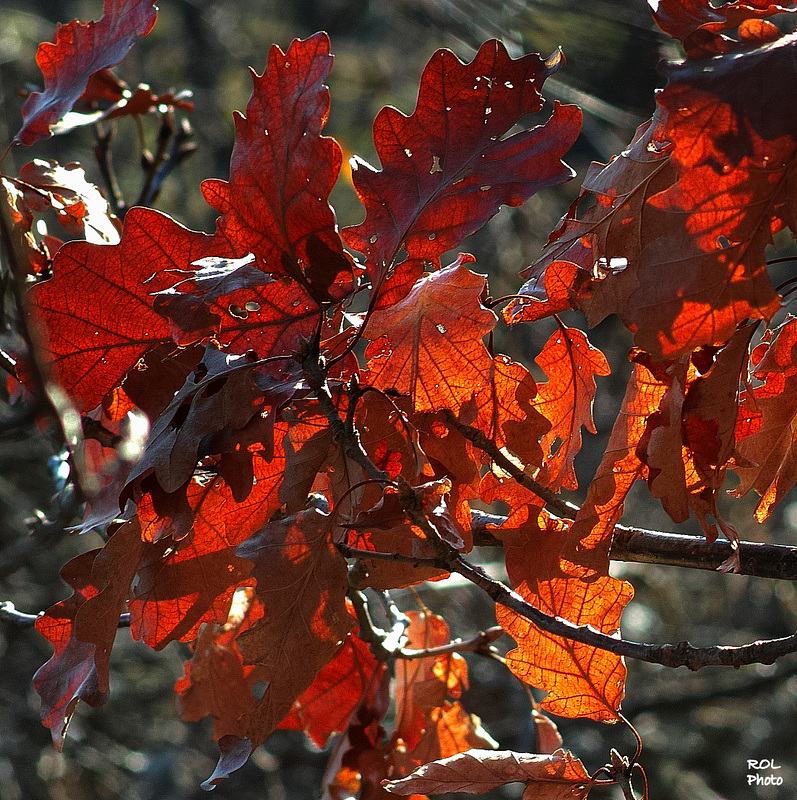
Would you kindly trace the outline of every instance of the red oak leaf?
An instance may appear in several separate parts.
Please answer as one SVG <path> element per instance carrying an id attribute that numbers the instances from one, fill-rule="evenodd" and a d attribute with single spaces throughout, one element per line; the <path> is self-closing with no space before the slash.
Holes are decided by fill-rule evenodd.
<path id="1" fill-rule="evenodd" d="M 269 460 L 260 455 L 258 445 L 252 445 L 255 482 L 245 500 L 236 502 L 230 486 L 220 478 L 206 482 L 193 481 L 187 488 L 187 501 L 195 516 L 192 532 L 178 541 L 162 538 L 141 563 L 136 587 L 129 605 L 133 638 L 144 640 L 151 648 L 160 649 L 171 641 L 191 641 L 196 638 L 200 625 L 206 622 L 222 624 L 226 621 L 235 589 L 253 582 L 248 576 L 252 565 L 235 554 L 235 548 L 265 523 L 279 506 L 278 489 L 284 474 L 284 461 L 275 436 L 275 452 Z"/>
<path id="2" fill-rule="evenodd" d="M 118 242 L 121 225 L 111 212 L 108 202 L 96 185 L 87 181 L 84 170 L 79 164 L 73 163 L 62 166 L 54 161 L 36 159 L 22 166 L 18 175 L 19 180 L 24 182 L 25 197 L 31 209 L 42 212 L 52 209 L 56 212 L 58 221 L 69 235 L 82 237 L 95 244 L 114 244 Z"/>
<path id="3" fill-rule="evenodd" d="M 255 711 L 241 720 L 239 735 L 250 740 L 254 746 L 263 741 L 290 712 L 294 702 L 312 684 L 318 673 L 335 655 L 355 623 L 346 608 L 347 573 L 346 564 L 332 544 L 329 533 L 332 521 L 326 514 L 312 508 L 266 525 L 237 548 L 237 555 L 254 563 L 251 574 L 257 581 L 257 593 L 265 608 L 264 617 L 237 640 L 246 664 L 257 664 L 262 680 L 270 682 Z"/>
<path id="4" fill-rule="evenodd" d="M 763 342 L 754 353 L 757 363 L 753 374 L 762 384 L 743 392 L 737 428 L 736 462 L 732 469 L 740 476 L 740 484 L 733 494 L 740 496 L 753 489 L 762 497 L 754 513 L 759 522 L 766 520 L 774 507 L 797 482 L 797 449 L 795 445 L 794 425 L 797 418 L 797 367 L 793 356 L 797 342 L 797 318 L 791 316 L 774 332 L 767 332 Z"/>
<path id="5" fill-rule="evenodd" d="M 153 293 L 166 288 L 175 281 L 169 270 L 186 268 L 194 261 L 208 255 L 221 255 L 230 246 L 205 234 L 188 231 L 166 216 L 148 209 L 134 208 L 126 215 L 121 242 L 114 246 L 102 246 L 81 242 L 69 243 L 59 250 L 53 266 L 54 278 L 36 285 L 31 292 L 35 313 L 43 319 L 48 333 L 47 349 L 58 381 L 83 412 L 95 408 L 148 350 L 158 344 L 170 341 L 168 322 L 153 309 Z"/>
<path id="6" fill-rule="evenodd" d="M 173 331 L 182 345 L 212 334 L 217 323 L 221 342 L 243 351 L 255 346 L 262 357 L 294 353 L 320 322 L 320 311 L 307 292 L 323 300 L 351 289 L 351 262 L 344 253 L 326 197 L 334 179 L 337 145 L 320 136 L 320 121 L 313 116 L 326 111 L 326 89 L 320 84 L 329 67 L 328 39 L 320 35 L 291 45 L 291 70 L 286 69 L 287 58 L 275 47 L 264 78 L 257 78 L 250 108 L 252 119 L 239 119 L 230 182 L 209 182 L 205 195 L 223 213 L 214 237 L 189 231 L 167 217 L 147 209 L 132 209 L 126 217 L 120 244 L 110 248 L 75 242 L 61 249 L 53 266 L 54 278 L 35 287 L 32 299 L 49 332 L 49 349 L 59 381 L 83 411 L 95 407 L 151 347 L 167 340 Z M 276 281 L 265 278 L 260 286 L 232 291 L 225 304 L 208 309 L 201 302 L 195 305 L 205 313 L 187 329 L 197 336 L 186 336 L 184 317 L 169 322 L 155 310 L 163 307 L 162 293 L 203 258 L 241 258 L 253 251 L 261 268 L 289 278 Z M 273 130 L 266 134 L 262 115 L 270 108 L 275 113 Z M 282 147 L 287 161 L 275 160 L 270 148 Z M 271 197 L 290 186 L 294 194 Z"/>
<path id="7" fill-rule="evenodd" d="M 254 710 L 256 703 L 252 690 L 256 677 L 251 667 L 244 667 L 234 639 L 237 631 L 206 624 L 201 629 L 194 645 L 194 656 L 184 664 L 185 675 L 175 685 L 178 710 L 182 719 L 193 722 L 198 721 L 209 715 L 213 717 L 214 739 L 235 734 L 239 717 Z"/>
<path id="8" fill-rule="evenodd" d="M 543 453 L 543 470 L 540 477 L 542 482 L 554 490 L 562 488 L 577 489 L 573 460 L 581 448 L 581 426 L 595 434 L 592 416 L 592 403 L 596 392 L 595 377 L 610 375 L 610 369 L 602 352 L 592 346 L 581 330 L 566 327 L 560 323 L 557 329 L 547 342 L 536 361 L 548 377 L 548 382 L 538 384 L 536 397 L 532 402 L 534 409 L 550 423 L 550 427 L 542 436 L 540 443 Z"/>
<path id="9" fill-rule="evenodd" d="M 637 363 L 602 461 L 587 492 L 587 497 L 570 528 L 540 511 L 519 524 L 506 550 L 507 572 L 518 592 L 539 609 L 577 624 L 588 624 L 612 636 L 619 628 L 620 615 L 634 593 L 630 585 L 608 575 L 609 549 L 615 524 L 619 521 L 627 492 L 645 470 L 636 452 L 650 414 L 658 409 L 667 387 Z M 582 716 L 609 722 L 616 720 L 624 693 L 625 665 L 620 656 L 544 632 L 509 609 L 498 606 L 497 619 L 519 645 L 507 655 L 507 664 L 518 677 L 549 692 L 541 707 L 564 716 Z"/>
<path id="10" fill-rule="evenodd" d="M 708 540 L 713 541 L 718 533 L 715 525 L 706 518 L 711 514 L 730 540 L 738 541 L 735 530 L 722 519 L 717 508 L 717 496 L 724 482 L 726 465 L 734 453 L 739 388 L 747 358 L 750 340 L 758 326 L 755 322 L 740 328 L 726 346 L 720 349 L 712 363 L 701 364 L 707 374 L 701 376 L 696 369 L 700 354 L 694 354 L 689 365 L 685 360 L 652 366 L 662 384 L 667 387 L 658 410 L 649 416 L 644 433 L 635 452 L 648 469 L 648 485 L 652 495 L 660 499 L 664 508 L 674 521 L 683 522 L 688 518 L 690 510 L 694 512 Z"/>
<path id="11" fill-rule="evenodd" d="M 543 257 L 524 273 L 530 280 L 522 289 L 538 299 L 552 265 L 565 260 L 581 268 L 567 292 L 586 313 L 590 326 L 615 312 L 635 334 L 635 342 L 658 359 L 677 358 L 705 345 L 719 345 L 730 338 L 741 321 L 770 318 L 780 304 L 766 274 L 764 251 L 774 232 L 792 219 L 783 188 L 790 180 L 795 143 L 789 123 L 767 116 L 756 87 L 767 83 L 765 75 L 790 71 L 790 43 L 787 39 L 749 53 L 720 57 L 710 71 L 703 73 L 703 61 L 670 67 L 671 82 L 659 98 L 659 110 L 651 123 L 641 127 L 628 150 L 604 167 L 594 164 L 584 182 L 585 192 L 593 195 L 596 203 L 579 219 L 574 210 L 551 238 Z M 532 300 L 514 302 L 506 311 L 510 319 L 521 319 L 525 308 L 534 311 Z M 551 279 L 559 298 L 564 293 Z"/>
<path id="12" fill-rule="evenodd" d="M 50 127 L 63 118 L 83 93 L 92 74 L 107 67 L 113 66 L 123 59 L 138 37 L 147 35 L 153 28 L 157 14 L 153 0 L 105 0 L 102 18 L 96 22 L 91 21 L 87 23 L 75 20 L 68 24 L 58 26 L 55 43 L 45 42 L 39 46 L 36 59 L 44 78 L 44 92 L 31 92 L 21 111 L 25 123 L 14 139 L 28 146 L 51 135 Z"/>
<path id="13" fill-rule="evenodd" d="M 526 368 L 504 356 L 500 355 L 493 358 L 494 366 L 493 376 L 489 384 L 478 392 L 473 399 L 478 409 L 476 419 L 472 424 L 480 430 L 501 449 L 515 455 L 525 466 L 533 470 L 542 465 L 543 455 L 539 440 L 550 429 L 550 423 L 536 406 L 537 385 Z M 469 410 L 465 406 L 463 414 Z"/>
<path id="14" fill-rule="evenodd" d="M 219 232 L 235 244 L 240 254 L 254 253 L 264 271 L 293 278 L 317 301 L 338 300 L 352 291 L 352 261 L 343 249 L 328 198 L 338 174 L 342 158 L 340 147 L 333 139 L 321 136 L 329 111 L 329 93 L 324 83 L 333 63 L 327 34 L 316 34 L 305 41 L 295 40 L 286 53 L 272 45 L 266 70 L 262 76 L 253 75 L 255 88 L 245 115 L 235 114 L 236 142 L 232 157 L 230 182 L 207 180 L 201 186 L 206 201 L 223 215 L 219 223 Z"/>
<path id="15" fill-rule="evenodd" d="M 559 750 L 549 755 L 536 755 L 503 751 L 473 749 L 420 767 L 408 777 L 387 782 L 384 787 L 394 794 L 407 795 L 415 793 L 438 794 L 457 792 L 481 794 L 508 783 L 523 782 L 527 787 L 523 800 L 584 800 L 588 794 L 589 776 L 581 762 L 570 753 Z"/>
<path id="16" fill-rule="evenodd" d="M 584 717 L 605 722 L 616 722 L 624 693 L 625 667 L 623 660 L 614 654 L 542 631 L 525 618 L 500 605 L 496 609 L 498 623 L 516 640 L 517 647 L 506 655 L 506 664 L 523 681 L 548 691 L 541 708 L 566 717 Z M 578 625 L 590 625 L 610 635 L 618 631 L 621 612 L 633 595 L 630 585 L 608 576 L 608 558 L 600 576 L 592 572 L 590 581 L 563 573 L 560 555 L 568 540 L 568 532 L 562 523 L 541 514 L 520 527 L 520 535 L 514 536 L 506 550 L 506 563 L 510 580 L 520 595 L 545 613 L 568 620 Z"/>
<path id="17" fill-rule="evenodd" d="M 579 134 L 581 115 L 577 107 L 556 105 L 552 118 L 542 126 L 502 138 L 521 117 L 542 108 L 541 85 L 564 62 L 560 52 L 545 60 L 535 53 L 513 61 L 501 43 L 495 40 L 484 43 L 470 65 L 461 63 L 449 50 L 438 50 L 423 72 L 415 113 L 408 117 L 390 106 L 381 110 L 374 123 L 374 143 L 383 168 L 378 172 L 361 160 L 354 161 L 353 183 L 368 213 L 364 222 L 343 232 L 349 246 L 365 254 L 376 297 L 403 247 L 416 278 L 422 261 L 439 267 L 439 256 L 453 249 L 490 219 L 502 205 L 520 205 L 539 189 L 569 180 L 574 173 L 560 160 Z M 400 273 L 397 278 L 408 290 L 410 285 Z"/>
<path id="18" fill-rule="evenodd" d="M 738 48 L 738 43 L 728 37 L 724 32 L 739 26 L 739 37 L 742 42 L 763 44 L 781 37 L 777 26 L 762 19 L 781 12 L 797 12 L 794 2 L 782 3 L 772 3 L 767 0 L 760 0 L 727 2 L 722 5 L 714 5 L 708 0 L 659 0 L 655 4 L 650 2 L 653 17 L 661 29 L 672 36 L 681 40 L 689 59 L 703 58 L 730 52 Z"/>
<path id="19" fill-rule="evenodd" d="M 69 562 L 62 571 L 62 577 L 74 590 L 72 597 L 53 606 L 37 620 L 36 627 L 55 647 L 55 654 L 34 675 L 34 686 L 42 700 L 42 720 L 51 730 L 54 743 L 61 749 L 69 721 L 78 701 L 83 700 L 94 706 L 104 704 L 109 692 L 109 657 L 118 626 L 119 615 L 122 611 L 144 547 L 137 524 L 130 521 L 113 534 L 103 549 L 83 554 Z"/>
<path id="20" fill-rule="evenodd" d="M 476 391 L 488 383 L 492 372 L 492 360 L 482 340 L 495 326 L 496 316 L 478 302 L 486 280 L 464 267 L 473 257 L 461 256 L 453 265 L 421 278 L 403 300 L 390 308 L 374 312 L 368 322 L 365 335 L 371 342 L 366 351 L 370 384 L 381 390 L 391 390 L 412 397 L 415 411 L 434 411 L 444 408 L 456 410 Z"/>
<path id="21" fill-rule="evenodd" d="M 387 667 L 375 658 L 368 645 L 361 640 L 355 631 L 346 638 L 343 646 L 331 661 L 319 671 L 310 687 L 295 700 L 290 712 L 279 726 L 280 728 L 303 730 L 319 748 L 323 748 L 332 734 L 343 732 L 360 704 L 372 704 L 374 693 L 381 682 L 381 678 Z"/>
<path id="22" fill-rule="evenodd" d="M 423 763 L 475 747 L 494 744 L 492 740 L 482 729 L 478 718 L 465 712 L 458 700 L 468 683 L 467 665 L 460 654 L 452 653 L 411 660 L 398 660 L 396 666 L 396 723 L 393 738 L 394 748 L 391 758 L 393 765 L 392 776 L 405 775 Z M 442 618 L 425 612 L 408 612 L 410 623 L 405 633 L 410 648 L 427 649 L 447 644 L 451 640 L 448 626 Z"/>

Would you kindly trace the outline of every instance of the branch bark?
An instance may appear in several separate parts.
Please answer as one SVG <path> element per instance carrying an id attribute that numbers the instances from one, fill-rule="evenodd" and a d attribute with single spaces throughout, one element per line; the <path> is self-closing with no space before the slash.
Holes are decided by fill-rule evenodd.
<path id="1" fill-rule="evenodd" d="M 645 563 L 714 571 L 730 557 L 733 551 L 731 544 L 724 540 L 709 543 L 702 537 L 670 532 L 662 532 L 617 525 L 615 531 L 609 556 L 614 561 Z M 738 544 L 742 575 L 789 580 L 797 580 L 797 548 L 785 545 L 756 543 L 743 541 Z M 494 534 L 506 521 L 506 517 L 474 510 L 471 517 L 475 545 L 503 547 L 501 539 Z"/>

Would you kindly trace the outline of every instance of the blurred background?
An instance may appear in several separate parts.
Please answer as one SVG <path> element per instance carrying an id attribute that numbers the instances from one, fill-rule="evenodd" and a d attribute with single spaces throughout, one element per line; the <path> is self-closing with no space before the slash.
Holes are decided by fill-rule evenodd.
<path id="1" fill-rule="evenodd" d="M 146 81 L 156 93 L 190 88 L 196 108 L 190 119 L 198 150 L 166 183 L 156 205 L 188 227 L 213 231 L 214 218 L 197 189 L 202 178 L 227 176 L 233 140 L 232 110 L 244 110 L 252 87 L 247 68 L 263 71 L 269 47 L 324 29 L 331 34 L 336 61 L 331 78 L 332 110 L 327 130 L 345 149 L 377 164 L 369 131 L 375 114 L 387 103 L 411 113 L 422 68 L 435 49 L 446 46 L 468 61 L 485 38 L 500 37 L 514 56 L 533 51 L 547 55 L 562 45 L 568 64 L 546 83 L 546 98 L 578 103 L 585 110 L 584 133 L 567 158 L 580 177 L 564 187 L 543 191 L 519 209 L 505 209 L 467 243 L 496 298 L 519 288 L 518 272 L 534 260 L 549 233 L 575 196 L 588 164 L 618 154 L 654 108 L 653 91 L 664 83 L 655 66 L 663 58 L 678 57 L 676 46 L 655 28 L 643 0 L 350 0 L 163 0 L 154 32 L 135 46 L 116 72 L 132 86 Z M 120 631 L 112 663 L 112 699 L 101 709 L 77 708 L 63 754 L 56 753 L 41 723 L 30 678 L 51 652 L 36 632 L 0 622 L 0 799 L 4 800 L 194 800 L 205 796 L 198 784 L 212 772 L 217 752 L 207 723 L 181 723 L 175 712 L 172 688 L 189 650 L 173 645 L 156 654 Z M 631 662 L 624 712 L 643 735 L 643 759 L 654 800 L 784 800 L 797 794 L 797 658 L 772 666 L 687 673 Z M 633 583 L 638 595 L 624 615 L 624 635 L 635 640 L 733 644 L 791 634 L 797 627 L 797 593 L 792 583 L 647 565 L 615 564 L 612 571 Z M 0 597 L 25 611 L 39 611 L 69 594 L 57 572 L 72 555 L 101 545 L 100 537 L 63 535 L 65 511 L 53 501 L 57 488 L 56 437 L 31 425 L 7 425 L 0 414 Z M 20 126 L 21 92 L 41 87 L 34 56 L 39 42 L 53 39 L 56 21 L 100 18 L 101 0 L 4 0 L 0 6 L 0 142 L 8 142 Z M 247 765 L 215 790 L 218 798 L 294 800 L 316 797 L 328 753 L 317 751 L 295 732 L 276 732 Z M 533 749 L 528 700 L 522 686 L 495 662 L 469 656 L 471 687 L 464 700 L 504 749 Z M 582 491 L 572 497 L 578 503 L 601 454 L 621 400 L 627 374 L 628 332 L 610 319 L 589 333 L 612 363 L 613 376 L 599 380 L 595 436 L 587 435 L 577 465 Z M 427 605 L 447 618 L 455 635 L 466 636 L 495 622 L 490 601 L 454 582 L 420 592 Z M 611 746 L 631 756 L 634 742 L 627 731 L 586 722 L 558 720 L 566 744 L 593 770 L 605 763 Z M 11 173 L 32 157 L 80 162 L 99 185 L 90 127 L 26 148 L 17 148 L 4 168 Z M 745 539 L 797 545 L 797 505 L 786 503 L 765 528 L 752 522 L 753 497 L 727 503 L 727 517 Z M 113 154 L 123 196 L 132 203 L 141 183 L 139 138 L 133 121 L 125 118 L 118 123 Z M 552 330 L 544 323 L 500 332 L 496 348 L 530 365 Z M 650 528 L 698 533 L 694 525 L 675 526 L 639 485 L 626 505 L 626 522 Z M 342 226 L 359 222 L 363 215 L 344 173 L 332 197 Z M 781 766 L 782 786 L 749 786 L 747 760 L 767 758 Z M 493 797 L 518 798 L 522 789 L 516 784 L 494 791 Z M 398 592 L 395 597 L 404 610 L 416 607 L 411 594 Z M 143 134 L 153 143 L 158 123 L 144 119 Z M 616 790 L 594 793 L 595 797 L 620 797 Z M 575 313 L 567 323 L 583 325 Z"/>

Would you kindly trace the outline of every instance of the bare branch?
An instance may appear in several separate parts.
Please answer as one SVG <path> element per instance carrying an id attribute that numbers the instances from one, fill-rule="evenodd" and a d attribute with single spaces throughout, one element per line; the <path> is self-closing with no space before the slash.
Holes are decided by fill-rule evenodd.
<path id="1" fill-rule="evenodd" d="M 402 648 L 395 654 L 402 659 L 417 659 L 427 657 L 434 657 L 452 653 L 471 652 L 482 653 L 488 650 L 492 642 L 504 635 L 505 631 L 499 626 L 493 626 L 467 639 L 456 639 L 447 644 L 436 647 L 418 650 Z"/>
<path id="2" fill-rule="evenodd" d="M 11 601 L 0 601 L 0 620 L 16 626 L 25 628 L 34 626 L 36 622 L 44 613 L 33 614 L 22 612 L 17 610 Z M 131 623 L 131 617 L 129 613 L 124 613 L 119 616 L 117 627 L 122 628 L 129 627 Z"/>
<path id="3" fill-rule="evenodd" d="M 702 537 L 670 532 L 661 532 L 616 525 L 609 558 L 616 561 L 656 564 L 714 571 L 730 557 L 733 551 L 731 544 L 724 540 L 708 542 Z M 797 548 L 784 545 L 756 543 L 743 541 L 739 543 L 741 573 L 748 576 L 791 580 L 797 580 Z M 474 510 L 471 516 L 474 541 L 477 545 L 503 547 L 503 542 L 495 534 L 495 530 L 505 523 L 507 517 Z"/>

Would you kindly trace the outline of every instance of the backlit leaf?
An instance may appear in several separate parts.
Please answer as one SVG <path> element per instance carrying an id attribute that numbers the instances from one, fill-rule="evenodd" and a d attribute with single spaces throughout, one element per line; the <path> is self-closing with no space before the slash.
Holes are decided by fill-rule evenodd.
<path id="1" fill-rule="evenodd" d="M 564 62 L 559 52 L 546 61 L 535 53 L 513 61 L 501 43 L 495 40 L 484 43 L 470 65 L 461 63 L 449 50 L 438 50 L 423 72 L 415 113 L 408 117 L 392 107 L 383 108 L 374 122 L 374 143 L 383 168 L 378 171 L 358 158 L 353 164 L 353 183 L 367 211 L 365 222 L 343 231 L 348 245 L 366 255 L 366 265 L 377 293 L 403 245 L 410 265 L 425 261 L 439 267 L 439 256 L 454 249 L 496 213 L 501 204 L 518 206 L 540 189 L 568 180 L 574 173 L 560 160 L 579 134 L 581 116 L 577 107 L 556 105 L 551 119 L 543 125 L 502 138 L 522 116 L 542 109 L 543 101 L 540 92 L 543 81 Z"/>
<path id="2" fill-rule="evenodd" d="M 262 269 L 274 275 L 288 276 L 303 286 L 316 301 L 339 299 L 352 291 L 352 261 L 344 251 L 328 198 L 338 174 L 342 158 L 340 148 L 334 140 L 320 135 L 329 114 L 329 92 L 324 83 L 333 63 L 327 34 L 316 34 L 305 41 L 295 40 L 285 54 L 274 44 L 263 76 L 253 75 L 255 87 L 245 115 L 235 114 L 236 142 L 232 157 L 230 181 L 206 180 L 201 187 L 206 201 L 222 214 L 218 232 L 236 245 L 239 254 L 254 252 Z"/>
<path id="3" fill-rule="evenodd" d="M 138 37 L 148 35 L 155 23 L 157 13 L 153 0 L 105 0 L 102 18 L 96 22 L 83 22 L 75 20 L 68 24 L 58 26 L 55 43 L 44 42 L 39 47 L 36 60 L 44 78 L 44 91 L 30 93 L 21 111 L 25 122 L 15 139 L 28 146 L 51 135 L 50 128 L 64 117 L 84 91 L 91 75 L 99 70 L 115 65 L 123 59 Z"/>
<path id="4" fill-rule="evenodd" d="M 256 745 L 262 742 L 290 712 L 294 702 L 313 682 L 319 671 L 335 656 L 354 623 L 345 606 L 347 583 L 346 564 L 334 548 L 329 535 L 331 519 L 314 507 L 266 525 L 237 548 L 238 556 L 253 562 L 252 576 L 257 579 L 257 593 L 264 606 L 264 617 L 237 640 L 246 664 L 257 664 L 262 679 L 268 685 L 256 709 L 241 720 L 239 733 Z"/>
<path id="5" fill-rule="evenodd" d="M 360 703 L 370 701 L 375 687 L 379 684 L 380 677 L 387 667 L 375 659 L 369 647 L 353 632 L 346 639 L 343 646 L 331 661 L 319 671 L 310 687 L 296 699 L 290 713 L 278 727 L 305 731 L 319 748 L 323 748 L 332 734 L 342 732 Z"/>
<path id="6" fill-rule="evenodd" d="M 374 312 L 369 321 L 365 335 L 371 342 L 366 350 L 370 384 L 381 390 L 390 390 L 412 397 L 415 411 L 435 411 L 442 408 L 458 409 L 476 391 L 488 382 L 492 373 L 492 360 L 482 340 L 495 326 L 496 316 L 478 302 L 486 280 L 463 266 L 469 259 L 462 256 L 454 265 L 422 277 L 403 300 L 390 308 Z"/>
<path id="7" fill-rule="evenodd" d="M 153 310 L 151 294 L 172 285 L 174 278 L 167 270 L 185 268 L 200 257 L 222 253 L 228 246 L 204 234 L 189 231 L 163 215 L 148 209 L 134 208 L 126 215 L 121 242 L 114 246 L 103 246 L 80 242 L 69 243 L 59 250 L 53 267 L 54 278 L 34 286 L 31 295 L 36 314 L 44 320 L 48 334 L 48 354 L 59 382 L 82 411 L 95 408 L 151 347 L 170 340 L 169 328 L 165 319 Z"/>
<path id="8" fill-rule="evenodd" d="M 259 455 L 257 446 L 252 446 L 255 482 L 244 502 L 235 502 L 228 484 L 219 478 L 205 482 L 193 481 L 187 488 L 187 502 L 195 517 L 192 532 L 178 541 L 162 538 L 141 565 L 138 582 L 130 602 L 131 628 L 134 638 L 142 639 L 151 647 L 160 649 L 172 640 L 191 641 L 196 638 L 200 625 L 206 622 L 223 624 L 226 620 L 235 588 L 253 582 L 249 577 L 251 566 L 245 559 L 235 554 L 235 548 L 266 522 L 279 505 L 277 493 L 285 471 L 280 449 L 269 461 Z"/>
<path id="9" fill-rule="evenodd" d="M 62 571 L 62 577 L 73 588 L 73 596 L 51 607 L 36 623 L 37 628 L 55 647 L 55 655 L 34 675 L 34 686 L 42 701 L 42 722 L 51 729 L 54 743 L 60 749 L 63 745 L 67 726 L 78 701 L 83 700 L 93 706 L 104 704 L 109 692 L 109 657 L 118 626 L 119 615 L 122 611 L 143 549 L 139 527 L 133 521 L 121 527 L 109 540 L 103 549 L 82 554 L 68 563 Z"/>
<path id="10" fill-rule="evenodd" d="M 414 793 L 440 794 L 454 792 L 481 794 L 509 783 L 524 782 L 528 788 L 523 798 L 545 800 L 568 800 L 572 798 L 586 798 L 586 785 L 590 778 L 580 761 L 569 752 L 559 750 L 549 755 L 536 755 L 506 751 L 474 749 L 422 766 L 405 779 L 389 781 L 385 788 L 396 794 L 406 795 Z"/>
<path id="11" fill-rule="evenodd" d="M 610 369 L 601 351 L 592 346 L 582 331 L 560 325 L 547 342 L 536 361 L 548 377 L 548 382 L 538 384 L 536 397 L 533 401 L 534 410 L 548 421 L 550 427 L 542 436 L 540 443 L 543 453 L 542 482 L 555 491 L 561 488 L 576 489 L 577 485 L 573 464 L 575 456 L 581 448 L 581 426 L 595 434 L 592 416 L 592 405 L 596 390 L 595 377 L 610 375 Z"/>
<path id="12" fill-rule="evenodd" d="M 797 450 L 795 446 L 794 426 L 797 419 L 797 368 L 793 355 L 797 339 L 797 318 L 791 317 L 773 334 L 768 334 L 761 349 L 757 354 L 758 363 L 753 374 L 763 384 L 743 393 L 737 435 L 739 439 L 736 449 L 739 459 L 732 469 L 740 476 L 740 484 L 734 493 L 741 496 L 753 488 L 762 497 L 754 513 L 760 523 L 768 518 L 773 508 L 797 481 Z"/>
<path id="13" fill-rule="evenodd" d="M 542 631 L 525 618 L 500 605 L 496 609 L 498 623 L 517 641 L 517 648 L 507 653 L 506 664 L 522 681 L 548 691 L 541 708 L 563 716 L 585 717 L 606 722 L 615 722 L 623 696 L 626 670 L 622 659 L 611 653 Z M 563 571 L 560 554 L 565 547 L 569 533 L 563 525 L 542 514 L 521 527 L 524 537 L 516 536 L 505 549 L 507 570 L 513 586 L 531 604 L 548 614 L 569 620 L 578 625 L 590 625 L 612 636 L 618 630 L 621 612 L 633 594 L 630 585 L 608 576 L 608 562 L 600 575 L 593 574 L 589 582 L 583 580 L 581 575 L 571 575 Z"/>

